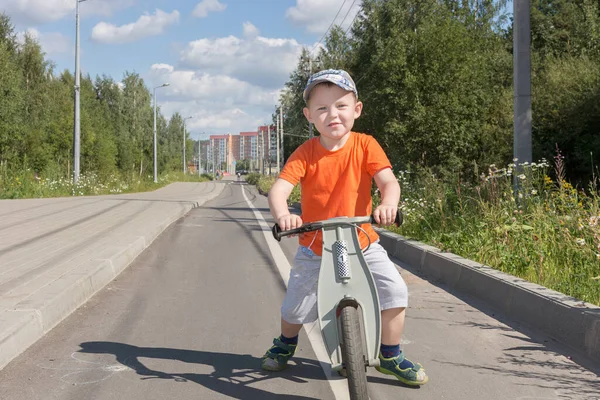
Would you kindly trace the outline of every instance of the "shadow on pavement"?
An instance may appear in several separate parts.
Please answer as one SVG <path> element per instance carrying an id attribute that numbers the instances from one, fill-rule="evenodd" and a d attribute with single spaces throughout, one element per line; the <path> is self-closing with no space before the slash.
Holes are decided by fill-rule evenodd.
<path id="1" fill-rule="evenodd" d="M 248 385 L 274 378 L 280 378 L 299 383 L 308 383 L 308 380 L 325 380 L 325 376 L 318 362 L 302 358 L 294 359 L 297 365 L 275 374 L 265 372 L 260 367 L 260 359 L 248 354 L 233 354 L 169 348 L 140 347 L 123 343 L 111 342 L 85 342 L 80 344 L 81 349 L 78 353 L 97 354 L 113 354 L 118 362 L 130 368 L 145 379 L 165 379 L 180 382 L 194 382 L 214 391 L 236 399 L 249 399 L 274 400 L 283 398 L 293 400 L 314 400 L 316 398 L 296 395 L 285 395 L 268 392 Z M 204 364 L 214 367 L 214 372 L 210 374 L 180 373 L 172 373 L 150 369 L 141 362 L 139 358 L 148 358 L 180 361 L 187 363 Z"/>

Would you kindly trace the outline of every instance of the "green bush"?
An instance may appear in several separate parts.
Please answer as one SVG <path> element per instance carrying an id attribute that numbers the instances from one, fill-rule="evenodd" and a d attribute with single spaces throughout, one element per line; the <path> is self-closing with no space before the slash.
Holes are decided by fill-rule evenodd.
<path id="1" fill-rule="evenodd" d="M 261 175 L 258 173 L 251 173 L 246 176 L 246 181 L 251 185 L 257 185 Z"/>
<path id="2" fill-rule="evenodd" d="M 400 228 L 388 227 L 393 231 L 502 271 L 591 303 L 600 304 L 600 199 L 595 182 L 591 182 L 587 192 L 575 188 L 565 181 L 564 164 L 560 155 L 556 159 L 556 181 L 549 177 L 549 164 L 544 160 L 539 163 L 520 165 L 511 164 L 501 170 L 491 164 L 486 174 L 481 175 L 476 185 L 457 179 L 453 182 L 444 181 L 427 170 L 416 172 L 401 171 L 396 175 L 403 191 L 399 207 L 404 213 L 404 223 Z M 259 191 L 267 193 L 275 178 L 258 177 Z M 289 205 L 300 200 L 300 187 L 296 186 L 289 199 Z M 379 191 L 375 188 L 373 198 L 374 207 L 380 203 Z M 515 193 L 512 183 L 516 173 L 520 190 Z"/>

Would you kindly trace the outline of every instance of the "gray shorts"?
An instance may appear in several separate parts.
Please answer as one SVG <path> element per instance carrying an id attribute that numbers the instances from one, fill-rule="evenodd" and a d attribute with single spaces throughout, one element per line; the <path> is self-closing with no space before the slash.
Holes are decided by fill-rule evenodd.
<path id="1" fill-rule="evenodd" d="M 318 319 L 317 304 L 317 286 L 321 260 L 320 256 L 315 255 L 308 249 L 300 246 L 295 257 L 288 284 L 286 295 L 281 309 L 282 317 L 286 322 L 294 324 L 308 324 Z M 382 310 L 407 307 L 408 301 L 408 289 L 403 279 L 395 266 L 390 260 L 386 251 L 379 243 L 375 241 L 364 255 L 375 281 Z"/>

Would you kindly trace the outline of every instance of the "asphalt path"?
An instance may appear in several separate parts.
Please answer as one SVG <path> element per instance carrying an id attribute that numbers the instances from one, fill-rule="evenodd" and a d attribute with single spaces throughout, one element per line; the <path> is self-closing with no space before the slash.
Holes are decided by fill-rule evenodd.
<path id="1" fill-rule="evenodd" d="M 260 369 L 260 358 L 279 331 L 279 309 L 285 293 L 285 277 L 295 250 L 295 238 L 275 243 L 264 230 L 271 224 L 266 198 L 244 183 L 222 182 L 227 186 L 217 198 L 193 210 L 170 227 L 115 280 L 0 372 L 0 400 L 159 399 L 347 399 L 343 379 L 330 375 L 320 347 L 318 332 L 310 327 L 302 331 L 297 356 L 286 371 L 268 374 Z M 392 378 L 369 370 L 369 386 L 372 399 L 454 399 L 517 400 L 600 399 L 600 379 L 595 371 L 583 368 L 565 356 L 568 351 L 548 338 L 497 318 L 485 305 L 447 292 L 407 270 L 401 270 L 410 290 L 410 304 L 403 347 L 410 358 L 425 365 L 431 382 L 418 389 L 404 387 Z"/>

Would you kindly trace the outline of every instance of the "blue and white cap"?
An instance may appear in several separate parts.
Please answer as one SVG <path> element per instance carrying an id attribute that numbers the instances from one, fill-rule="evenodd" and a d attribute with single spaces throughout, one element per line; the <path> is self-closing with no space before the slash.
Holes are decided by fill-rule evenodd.
<path id="1" fill-rule="evenodd" d="M 306 102 L 310 92 L 317 84 L 325 82 L 330 82 L 347 91 L 353 92 L 358 99 L 358 95 L 355 83 L 351 77 L 346 71 L 342 70 L 328 69 L 316 73 L 311 76 L 308 81 L 303 94 L 304 101 Z"/>

